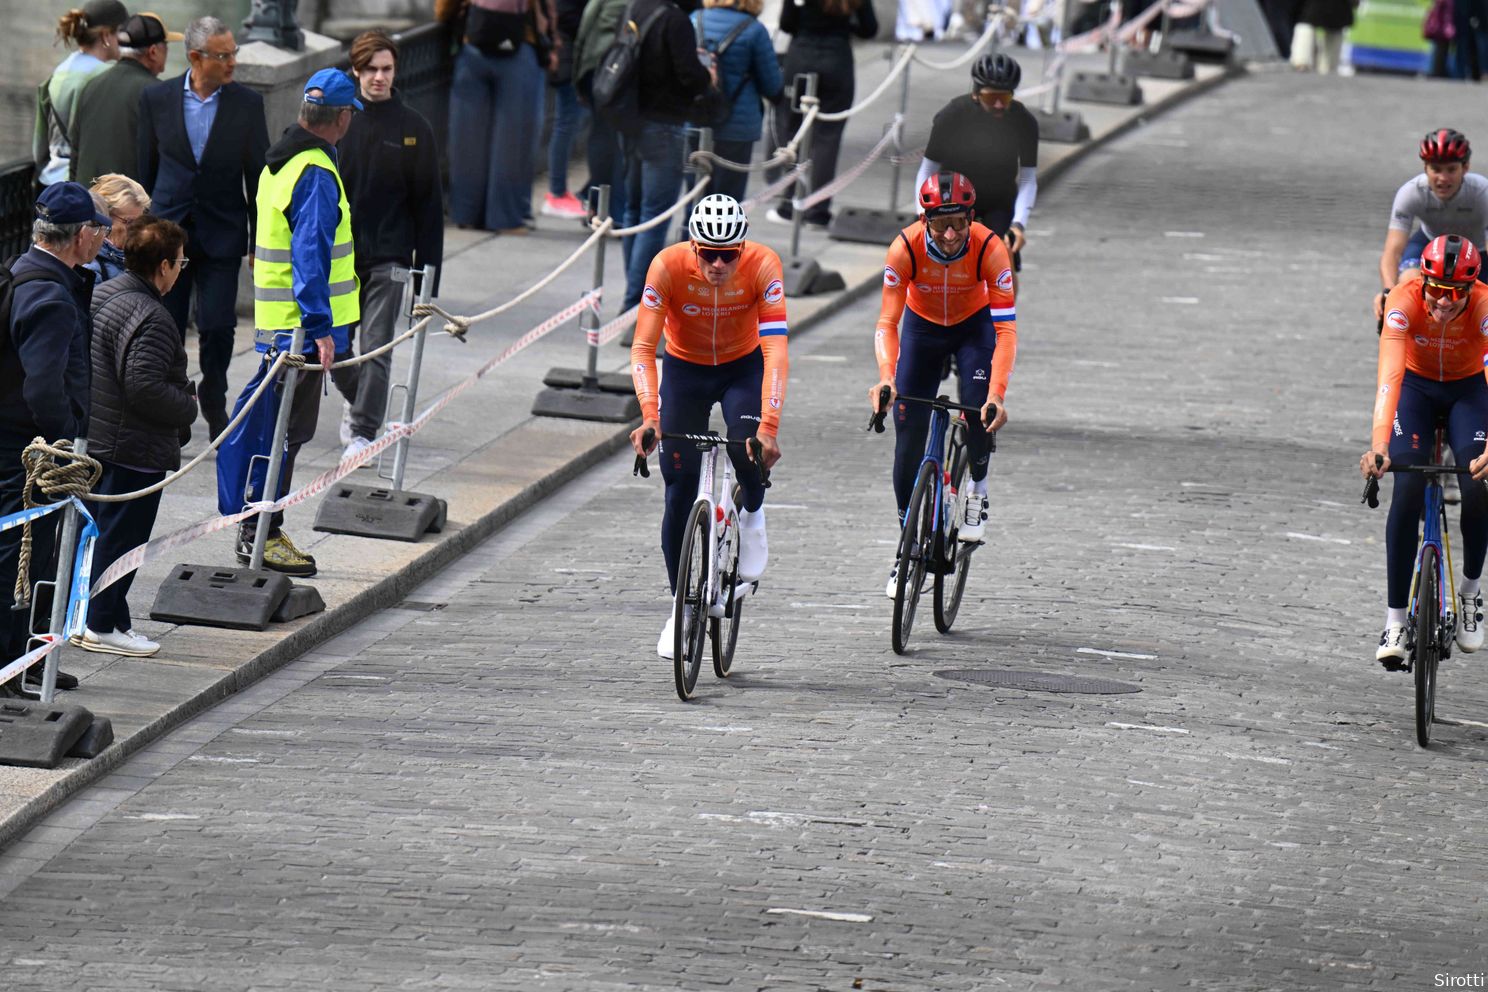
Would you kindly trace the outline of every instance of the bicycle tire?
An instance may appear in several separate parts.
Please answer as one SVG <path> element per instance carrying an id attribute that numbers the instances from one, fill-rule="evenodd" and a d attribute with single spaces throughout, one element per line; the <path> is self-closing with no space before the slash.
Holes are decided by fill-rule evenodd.
<path id="1" fill-rule="evenodd" d="M 1438 565 L 1438 553 L 1435 547 L 1427 544 L 1422 550 L 1416 605 L 1415 630 L 1415 655 L 1413 663 L 1415 687 L 1415 726 L 1418 745 L 1424 748 L 1430 745 L 1433 726 L 1437 668 L 1440 655 L 1440 632 L 1442 628 L 1440 613 Z"/>
<path id="2" fill-rule="evenodd" d="M 674 681 L 679 698 L 684 701 L 691 699 L 696 685 L 707 628 L 708 541 L 709 535 L 708 504 L 701 500 L 694 505 L 687 522 L 679 558 L 674 606 Z"/>
<path id="3" fill-rule="evenodd" d="M 905 653 L 912 628 L 927 562 L 927 548 L 934 539 L 934 507 L 932 497 L 936 467 L 928 462 L 922 465 L 909 502 L 899 544 L 897 581 L 892 622 L 892 646 L 896 654 Z"/>
<path id="4" fill-rule="evenodd" d="M 953 519 L 941 530 L 953 571 L 949 574 L 937 570 L 934 579 L 934 620 L 937 630 L 944 635 L 950 632 L 957 616 L 967 582 L 971 554 L 977 544 L 960 541 L 958 537 L 959 521 Z M 968 459 L 964 443 L 956 441 L 959 431 L 952 430 L 950 480 L 958 494 L 964 494 L 967 481 Z"/>
<path id="5" fill-rule="evenodd" d="M 731 671 L 743 606 L 743 598 L 738 595 L 738 567 L 740 539 L 737 511 L 733 511 L 727 523 L 720 561 L 721 582 L 727 591 L 724 597 L 725 613 L 724 618 L 710 618 L 709 626 L 714 673 L 719 678 L 727 678 Z M 735 501 L 737 506 L 738 491 L 736 486 Z"/>

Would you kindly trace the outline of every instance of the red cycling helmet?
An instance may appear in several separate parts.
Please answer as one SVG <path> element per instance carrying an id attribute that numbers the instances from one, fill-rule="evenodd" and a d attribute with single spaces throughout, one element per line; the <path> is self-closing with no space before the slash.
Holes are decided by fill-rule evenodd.
<path id="1" fill-rule="evenodd" d="M 1427 133 L 1420 144 L 1419 155 L 1423 162 L 1435 164 L 1459 162 L 1466 163 L 1470 157 L 1471 151 L 1468 139 L 1461 133 L 1451 128 L 1442 128 Z"/>
<path id="2" fill-rule="evenodd" d="M 1423 251 L 1421 257 L 1421 270 L 1426 277 L 1446 283 L 1469 284 L 1478 278 L 1481 267 L 1480 252 L 1472 242 L 1458 235 L 1443 235 L 1432 240 Z"/>
<path id="3" fill-rule="evenodd" d="M 976 192 L 971 182 L 963 175 L 955 172 L 943 171 L 928 177 L 919 188 L 919 201 L 926 218 L 971 211 L 976 201 Z"/>

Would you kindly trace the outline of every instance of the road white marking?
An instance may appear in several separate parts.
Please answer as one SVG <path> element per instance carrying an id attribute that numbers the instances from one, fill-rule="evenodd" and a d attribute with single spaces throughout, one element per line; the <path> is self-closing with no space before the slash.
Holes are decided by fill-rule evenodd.
<path id="1" fill-rule="evenodd" d="M 185 760 L 208 762 L 236 764 L 259 763 L 258 759 L 246 758 L 237 758 L 221 756 L 191 755 Z"/>
<path id="2" fill-rule="evenodd" d="M 1163 236 L 1171 238 L 1201 238 L 1205 237 L 1205 232 L 1183 231 L 1165 231 Z"/>
<path id="3" fill-rule="evenodd" d="M 1269 764 L 1288 765 L 1292 764 L 1292 760 L 1283 758 L 1262 756 L 1258 755 L 1247 755 L 1228 752 L 1222 752 L 1222 756 L 1238 760 L 1254 761 Z"/>
<path id="4" fill-rule="evenodd" d="M 1289 538 L 1326 543 L 1334 543 L 1344 545 L 1350 545 L 1351 541 L 1347 539 L 1337 538 L 1293 532 L 1287 532 L 1285 536 Z"/>
<path id="5" fill-rule="evenodd" d="M 1176 547 L 1134 543 L 1127 543 L 1117 542 L 1112 545 L 1114 547 L 1131 549 L 1136 550 L 1159 551 L 1176 551 Z"/>
<path id="6" fill-rule="evenodd" d="M 1155 732 L 1188 735 L 1190 731 L 1180 728 L 1151 725 L 1143 725 L 1115 722 L 1106 722 L 1106 726 L 1116 729 L 1127 730 L 1146 730 Z"/>
<path id="7" fill-rule="evenodd" d="M 1158 657 L 1152 654 L 1132 653 L 1086 647 L 1076 649 L 1076 653 L 1098 655 L 1107 657 L 1140 660 L 1154 660 Z"/>
<path id="8" fill-rule="evenodd" d="M 146 813 L 134 815 L 125 815 L 123 819 L 129 819 L 147 821 L 195 821 L 201 819 L 200 815 L 172 813 Z"/>
<path id="9" fill-rule="evenodd" d="M 847 361 L 847 357 L 842 355 L 835 355 L 826 354 L 822 355 L 803 355 L 799 357 L 804 360 L 808 360 L 839 363 Z"/>
<path id="10" fill-rule="evenodd" d="M 1172 304 L 1192 305 L 1200 302 L 1199 298 L 1186 296 L 1165 296 L 1160 298 L 1161 303 Z"/>
<path id="11" fill-rule="evenodd" d="M 705 726 L 693 726 L 688 729 L 722 733 L 732 733 L 753 732 L 754 728 L 747 726 Z"/>
<path id="12" fill-rule="evenodd" d="M 813 603 L 791 603 L 792 608 L 844 609 L 853 610 L 862 610 L 870 608 L 866 605 L 858 604 L 835 604 Z"/>
<path id="13" fill-rule="evenodd" d="M 771 908 L 766 910 L 766 914 L 777 915 L 795 915 L 840 922 L 863 923 L 872 922 L 874 916 L 858 913 L 846 913 L 785 908 Z"/>

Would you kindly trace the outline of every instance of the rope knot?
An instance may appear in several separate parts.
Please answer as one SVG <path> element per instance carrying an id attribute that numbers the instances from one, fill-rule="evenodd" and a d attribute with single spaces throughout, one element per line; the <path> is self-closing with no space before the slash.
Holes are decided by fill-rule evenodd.
<path id="1" fill-rule="evenodd" d="M 466 343 L 466 335 L 471 325 L 471 319 L 464 317 L 451 315 L 443 327 L 444 331 L 462 343 Z"/>
<path id="2" fill-rule="evenodd" d="M 96 459 L 73 451 L 73 441 L 65 439 L 50 443 L 38 436 L 22 451 L 22 462 L 26 475 L 22 496 L 23 509 L 30 509 L 72 497 L 86 497 L 101 477 L 102 465 Z M 28 521 L 23 528 L 13 599 L 19 606 L 30 602 L 30 571 L 32 552 L 32 524 Z M 46 498 L 39 502 L 34 495 L 37 490 Z"/>
<path id="3" fill-rule="evenodd" d="M 283 353 L 283 358 L 284 366 L 290 368 L 303 369 L 307 364 L 307 356 L 302 354 L 295 354 Z"/>

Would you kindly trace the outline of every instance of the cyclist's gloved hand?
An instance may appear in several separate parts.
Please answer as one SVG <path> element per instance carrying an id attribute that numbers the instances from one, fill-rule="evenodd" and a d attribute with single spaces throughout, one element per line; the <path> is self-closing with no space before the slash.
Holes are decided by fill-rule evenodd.
<path id="1" fill-rule="evenodd" d="M 1480 481 L 1488 478 L 1488 452 L 1485 453 L 1472 460 L 1469 467 L 1473 478 Z"/>
<path id="2" fill-rule="evenodd" d="M 633 449 L 638 456 L 645 457 L 655 450 L 660 433 L 659 422 L 648 420 L 631 432 L 630 439 Z M 646 437 L 649 430 L 650 436 Z"/>
<path id="3" fill-rule="evenodd" d="M 1387 454 L 1371 450 L 1366 452 L 1361 456 L 1360 467 L 1363 478 L 1380 478 L 1387 472 L 1390 466 L 1390 460 Z M 1477 461 L 1472 464 L 1476 465 Z"/>
<path id="4" fill-rule="evenodd" d="M 763 432 L 759 432 L 755 435 L 762 448 L 761 455 L 763 466 L 767 472 L 781 459 L 782 455 L 778 442 L 775 436 Z"/>
<path id="5" fill-rule="evenodd" d="M 995 394 L 989 396 L 981 411 L 981 421 L 984 427 L 990 432 L 995 431 L 1002 427 L 1008 420 L 1005 403 L 1003 397 Z M 995 415 L 992 408 L 995 407 Z"/>
<path id="6" fill-rule="evenodd" d="M 1378 323 L 1382 322 L 1384 314 L 1384 305 L 1389 291 L 1383 290 L 1373 296 L 1373 312 L 1377 322 Z"/>
<path id="7" fill-rule="evenodd" d="M 892 380 L 884 379 L 869 388 L 868 395 L 871 410 L 876 413 L 881 409 L 887 409 L 894 401 L 897 396 Z M 888 402 L 880 408 L 880 399 L 882 391 L 885 387 L 888 391 Z"/>
<path id="8" fill-rule="evenodd" d="M 1008 233 L 1008 249 L 1010 254 L 1015 254 L 1021 251 L 1026 245 L 1027 241 L 1024 229 L 1022 225 L 1015 223 L 1010 226 Z"/>

